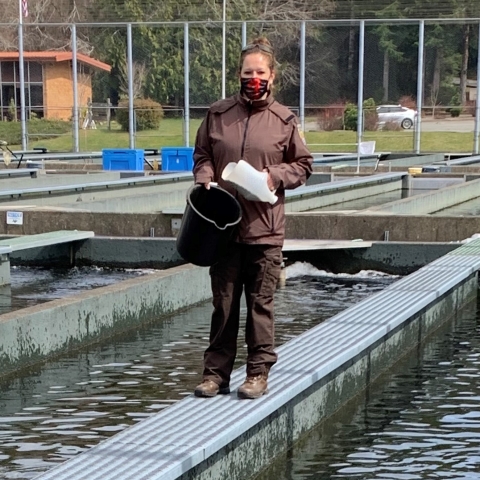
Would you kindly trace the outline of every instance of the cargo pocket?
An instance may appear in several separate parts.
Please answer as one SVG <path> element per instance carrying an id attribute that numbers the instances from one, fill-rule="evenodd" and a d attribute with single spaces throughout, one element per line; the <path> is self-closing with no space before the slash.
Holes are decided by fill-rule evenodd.
<path id="1" fill-rule="evenodd" d="M 263 277 L 259 293 L 260 297 L 271 297 L 275 292 L 281 271 L 283 259 L 281 247 L 271 247 L 265 253 L 263 275 Z"/>

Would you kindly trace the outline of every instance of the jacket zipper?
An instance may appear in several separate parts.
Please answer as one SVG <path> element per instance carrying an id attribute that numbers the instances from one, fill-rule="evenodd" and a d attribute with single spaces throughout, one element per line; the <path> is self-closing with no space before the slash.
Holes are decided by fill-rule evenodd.
<path id="1" fill-rule="evenodd" d="M 244 159 L 244 154 L 246 141 L 248 128 L 250 119 L 251 117 L 252 109 L 252 105 L 253 104 L 249 103 L 248 108 L 248 115 L 247 120 L 245 125 L 245 129 L 242 143 L 241 148 L 241 154 L 240 159 Z"/>
<path id="2" fill-rule="evenodd" d="M 241 149 L 241 154 L 240 159 L 244 159 L 244 154 L 247 135 L 249 123 L 251 117 L 252 109 L 252 105 L 253 104 L 249 103 L 248 110 L 248 114 L 247 121 L 246 121 L 244 134 Z M 274 221 L 273 212 L 271 207 L 269 207 L 268 210 L 268 214 L 270 222 L 270 233 L 274 233 L 275 229 L 274 228 Z"/>

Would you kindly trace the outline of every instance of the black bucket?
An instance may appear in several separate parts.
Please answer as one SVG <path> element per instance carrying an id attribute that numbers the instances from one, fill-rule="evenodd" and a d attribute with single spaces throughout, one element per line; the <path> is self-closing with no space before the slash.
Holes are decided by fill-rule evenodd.
<path id="1" fill-rule="evenodd" d="M 184 260 L 199 266 L 210 266 L 216 263 L 225 251 L 235 229 L 241 218 L 241 207 L 237 200 L 228 192 L 220 187 L 211 185 L 209 191 L 202 185 L 194 185 L 187 191 L 187 206 L 184 213 L 180 230 L 176 242 L 177 250 Z"/>

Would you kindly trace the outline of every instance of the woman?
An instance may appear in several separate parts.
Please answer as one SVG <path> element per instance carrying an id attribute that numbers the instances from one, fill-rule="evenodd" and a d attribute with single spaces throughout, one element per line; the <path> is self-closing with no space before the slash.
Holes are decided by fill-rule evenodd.
<path id="1" fill-rule="evenodd" d="M 273 98 L 272 87 L 275 77 L 275 52 L 266 38 L 258 38 L 242 49 L 239 65 L 240 93 L 213 104 L 198 130 L 195 147 L 193 171 L 196 183 L 210 189 L 210 182 L 216 182 L 235 196 L 242 207 L 242 220 L 226 255 L 210 269 L 214 311 L 212 316 L 209 345 L 204 356 L 203 382 L 195 388 L 195 396 L 209 397 L 230 392 L 229 384 L 237 350 L 241 296 L 244 288 L 247 307 L 245 339 L 248 349 L 246 379 L 238 391 L 239 398 L 257 398 L 266 393 L 269 369 L 277 362 L 277 355 L 274 351 L 274 307 L 273 298 L 281 268 L 285 226 L 284 203 L 284 190 L 295 188 L 303 184 L 311 173 L 312 158 L 299 133 L 297 121 L 292 112 Z M 258 170 L 268 172 L 268 186 L 279 197 L 275 204 L 247 200 L 222 180 L 221 175 L 225 165 L 244 160 Z"/>

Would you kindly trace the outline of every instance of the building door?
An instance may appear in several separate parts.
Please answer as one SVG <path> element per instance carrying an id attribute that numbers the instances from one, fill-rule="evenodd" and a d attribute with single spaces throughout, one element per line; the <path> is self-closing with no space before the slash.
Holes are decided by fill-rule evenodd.
<path id="1" fill-rule="evenodd" d="M 2 116 L 2 120 L 7 120 L 11 121 L 17 119 L 16 112 L 16 106 L 17 104 L 15 96 L 15 89 L 14 85 L 2 84 Z"/>

